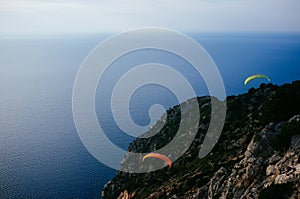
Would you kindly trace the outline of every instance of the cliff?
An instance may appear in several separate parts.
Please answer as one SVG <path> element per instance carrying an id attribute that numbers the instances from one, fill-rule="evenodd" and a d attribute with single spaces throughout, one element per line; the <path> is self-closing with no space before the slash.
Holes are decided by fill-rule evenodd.
<path id="1" fill-rule="evenodd" d="M 159 198 L 259 198 L 300 198 L 300 81 L 296 81 L 291 84 L 286 84 L 279 86 L 268 84 L 263 84 L 257 89 L 252 88 L 245 94 L 227 97 L 227 112 L 225 124 L 220 138 L 210 154 L 202 159 L 198 158 L 198 153 L 206 133 L 210 119 L 210 97 L 197 97 L 200 107 L 201 116 L 197 135 L 189 149 L 177 160 L 173 164 L 172 168 L 164 167 L 163 169 L 152 172 L 135 174 L 118 171 L 115 177 L 104 187 L 102 194 L 103 199 L 116 198 L 146 198 L 150 199 Z M 177 131 L 180 119 L 180 111 L 178 105 L 167 111 L 166 116 L 162 118 L 166 121 L 164 128 L 157 134 L 149 138 L 138 138 L 129 145 L 128 151 L 141 152 L 150 152 L 160 148 L 169 142 Z M 129 168 L 130 156 L 126 154 L 120 166 Z M 160 125 L 162 121 L 158 121 L 153 128 Z"/>

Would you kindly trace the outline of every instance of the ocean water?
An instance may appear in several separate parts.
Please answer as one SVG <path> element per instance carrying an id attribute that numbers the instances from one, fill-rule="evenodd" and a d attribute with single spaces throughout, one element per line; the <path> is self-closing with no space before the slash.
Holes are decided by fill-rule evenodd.
<path id="1" fill-rule="evenodd" d="M 18 38 L 0 38 L 0 45 L 0 161 L 0 198 L 101 198 L 101 190 L 105 183 L 113 177 L 116 171 L 105 166 L 90 155 L 81 142 L 75 128 L 72 113 L 72 90 L 76 74 L 83 60 L 98 43 L 110 35 L 94 35 Z M 257 87 L 266 80 L 254 80 L 244 87 L 243 82 L 248 75 L 259 73 L 268 74 L 273 84 L 281 84 L 300 79 L 300 35 L 292 34 L 230 34 L 189 34 L 207 50 L 217 65 L 224 80 L 227 95 L 243 93 L 252 87 Z M 121 148 L 126 149 L 133 137 L 124 134 L 115 123 L 110 108 L 110 95 L 114 84 L 124 72 L 136 65 L 153 61 L 172 66 L 188 79 L 198 95 L 207 95 L 207 89 L 201 76 L 197 75 L 190 65 L 183 60 L 166 52 L 159 52 L 152 49 L 126 55 L 114 62 L 98 86 L 95 106 L 99 121 L 109 138 Z M 141 125 L 149 124 L 148 110 L 152 104 L 159 103 L 167 109 L 178 103 L 176 97 L 168 89 L 155 85 L 148 85 L 142 87 L 135 92 L 130 102 L 130 110 L 134 121 Z"/>

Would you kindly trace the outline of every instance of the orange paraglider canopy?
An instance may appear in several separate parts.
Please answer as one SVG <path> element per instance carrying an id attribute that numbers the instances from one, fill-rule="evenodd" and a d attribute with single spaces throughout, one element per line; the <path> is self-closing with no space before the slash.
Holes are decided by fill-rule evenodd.
<path id="1" fill-rule="evenodd" d="M 157 153 L 150 153 L 146 155 L 142 158 L 142 163 L 144 160 L 144 159 L 152 157 L 153 158 L 158 158 L 166 162 L 171 169 L 172 165 L 172 162 L 167 156 Z"/>

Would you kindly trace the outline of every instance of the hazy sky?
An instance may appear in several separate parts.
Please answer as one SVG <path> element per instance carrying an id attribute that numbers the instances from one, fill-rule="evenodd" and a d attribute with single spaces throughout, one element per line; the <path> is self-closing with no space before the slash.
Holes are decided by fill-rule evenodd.
<path id="1" fill-rule="evenodd" d="M 222 32 L 250 31 L 255 32 L 259 31 L 268 32 L 300 32 L 300 0 L 105 0 L 4 0 L 0 0 L 0 35 L 21 34 L 40 34 L 81 33 L 110 32 L 123 31 L 134 28 L 149 26 L 171 28 L 180 31 L 191 32 L 189 31 Z"/>

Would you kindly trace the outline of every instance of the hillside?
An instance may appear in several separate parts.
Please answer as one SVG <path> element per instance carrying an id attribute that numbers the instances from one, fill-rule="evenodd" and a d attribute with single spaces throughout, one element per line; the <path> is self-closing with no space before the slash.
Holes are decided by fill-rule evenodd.
<path id="1" fill-rule="evenodd" d="M 188 150 L 184 155 L 174 162 L 172 168 L 164 167 L 163 169 L 148 173 L 134 174 L 118 171 L 115 177 L 104 187 L 102 194 L 103 199 L 118 198 L 146 198 L 150 199 L 159 198 L 287 198 L 300 198 L 300 95 L 300 80 L 292 83 L 279 86 L 270 84 L 261 84 L 258 89 L 251 88 L 247 93 L 236 96 L 227 96 L 227 113 L 224 127 L 220 139 L 209 155 L 201 159 L 197 157 L 210 120 L 210 97 L 197 97 L 200 106 L 201 116 L 197 136 Z M 180 119 L 179 105 L 167 111 L 166 126 L 157 134 L 149 138 L 138 138 L 129 145 L 128 151 L 141 152 L 150 152 L 163 146 L 169 142 L 177 131 Z M 120 167 L 129 167 L 130 157 L 126 155 Z"/>

